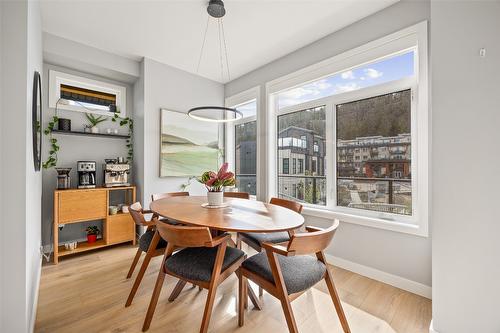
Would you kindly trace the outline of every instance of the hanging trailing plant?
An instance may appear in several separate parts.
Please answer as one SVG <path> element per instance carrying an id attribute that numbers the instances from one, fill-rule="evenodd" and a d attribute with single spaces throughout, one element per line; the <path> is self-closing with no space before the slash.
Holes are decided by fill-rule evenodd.
<path id="1" fill-rule="evenodd" d="M 49 155 L 46 161 L 42 165 L 44 169 L 48 169 L 56 166 L 58 158 L 57 154 L 60 149 L 57 139 L 53 137 L 52 132 L 55 125 L 58 121 L 59 118 L 55 115 L 54 115 L 51 120 L 48 124 L 46 129 L 44 131 L 44 135 L 49 136 L 49 140 L 50 146 Z"/>
<path id="2" fill-rule="evenodd" d="M 110 119 L 114 122 L 119 122 L 120 127 L 127 126 L 128 126 L 128 133 L 129 137 L 126 141 L 126 146 L 128 150 L 127 162 L 130 163 L 133 161 L 133 121 L 134 120 L 129 117 L 125 117 L 125 118 L 120 117 L 118 113 L 115 113 L 112 119 Z"/>

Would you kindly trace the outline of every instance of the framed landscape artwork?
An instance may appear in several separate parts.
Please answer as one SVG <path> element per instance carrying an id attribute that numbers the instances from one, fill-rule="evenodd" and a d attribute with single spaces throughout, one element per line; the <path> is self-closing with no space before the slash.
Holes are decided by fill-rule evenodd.
<path id="1" fill-rule="evenodd" d="M 204 172 L 210 170 L 217 170 L 220 152 L 219 145 L 219 124 L 201 121 L 188 117 L 186 113 L 161 109 L 161 113 L 160 130 L 161 134 L 160 145 L 160 177 L 177 177 L 200 176 Z"/>

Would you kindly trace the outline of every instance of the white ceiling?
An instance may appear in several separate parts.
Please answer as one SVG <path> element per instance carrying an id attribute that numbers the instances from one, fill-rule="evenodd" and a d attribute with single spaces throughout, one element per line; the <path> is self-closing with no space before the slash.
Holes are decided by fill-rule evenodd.
<path id="1" fill-rule="evenodd" d="M 136 59 L 147 57 L 195 74 L 207 19 L 206 5 L 209 1 L 197 0 L 171 1 L 147 1 L 143 0 L 113 1 L 42 0 L 42 15 L 44 31 L 116 54 Z M 225 4 L 227 13 L 224 19 L 231 79 L 236 78 L 382 9 L 399 0 L 313 0 L 309 1 L 227 0 Z M 198 74 L 219 82 L 228 82 L 227 76 L 222 79 L 220 69 L 218 35 L 215 21 L 210 21 L 204 53 Z"/>

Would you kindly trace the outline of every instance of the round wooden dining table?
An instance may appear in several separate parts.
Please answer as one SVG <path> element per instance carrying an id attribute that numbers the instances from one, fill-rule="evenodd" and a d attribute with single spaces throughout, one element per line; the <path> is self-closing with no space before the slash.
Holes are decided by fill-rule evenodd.
<path id="1" fill-rule="evenodd" d="M 265 233 L 285 231 L 291 232 L 295 229 L 299 228 L 304 224 L 304 220 L 303 216 L 289 209 L 280 206 L 253 200 L 233 198 L 224 198 L 224 202 L 228 206 L 223 208 L 210 208 L 201 206 L 208 201 L 206 196 L 182 196 L 180 197 L 171 197 L 154 201 L 150 205 L 150 210 L 155 213 L 168 219 L 177 221 L 187 225 L 198 226 L 204 226 L 216 231 L 239 232 Z"/>
<path id="2" fill-rule="evenodd" d="M 295 229 L 299 228 L 304 224 L 304 220 L 303 216 L 289 209 L 269 203 L 253 200 L 234 198 L 224 198 L 224 202 L 228 207 L 216 208 L 204 207 L 207 201 L 207 196 L 180 196 L 178 197 L 170 197 L 153 201 L 150 205 L 150 210 L 162 217 L 179 222 L 186 225 L 207 227 L 215 232 L 244 232 L 261 233 L 280 232 L 287 231 L 291 236 Z M 248 288 L 248 296 L 256 308 L 260 310 L 261 306 L 260 301 L 249 285 Z M 158 232 L 156 232 L 153 240 L 155 249 L 159 238 Z M 147 257 L 152 255 L 148 249 Z M 235 243 L 231 240 L 233 247 Z"/>

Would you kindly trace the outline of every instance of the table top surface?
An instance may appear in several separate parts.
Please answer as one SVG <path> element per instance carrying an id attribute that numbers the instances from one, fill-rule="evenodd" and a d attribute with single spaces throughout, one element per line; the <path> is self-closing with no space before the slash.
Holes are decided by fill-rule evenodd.
<path id="1" fill-rule="evenodd" d="M 206 196 L 185 196 L 181 197 L 173 197 L 157 200 L 151 203 L 150 208 L 152 211 L 163 217 L 178 221 L 182 223 L 194 226 L 204 226 L 217 230 L 239 232 L 268 232 L 289 231 L 300 227 L 304 224 L 304 220 L 303 216 L 289 209 L 279 206 L 259 201 L 234 198 L 224 198 L 224 202 L 228 203 L 228 207 L 222 208 L 206 208 L 201 206 L 208 201 Z"/>

